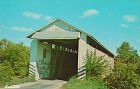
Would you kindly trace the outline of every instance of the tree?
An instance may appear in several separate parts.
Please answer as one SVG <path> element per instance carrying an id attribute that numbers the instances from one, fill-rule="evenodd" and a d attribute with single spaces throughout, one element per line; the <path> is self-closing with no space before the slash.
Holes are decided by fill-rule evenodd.
<path id="1" fill-rule="evenodd" d="M 0 63 L 0 84 L 4 84 L 8 82 L 12 79 L 12 77 L 14 74 L 14 70 L 12 68 L 10 64 L 11 63 L 7 61 L 3 61 L 3 63 Z"/>
<path id="2" fill-rule="evenodd" d="M 140 61 L 140 59 L 138 58 L 140 58 L 136 50 L 132 48 L 128 42 L 123 42 L 121 46 L 117 49 L 117 57 L 115 59 L 115 63 L 113 73 L 112 73 L 104 79 L 107 83 L 109 89 L 140 89 L 140 76 L 138 74 L 139 70 L 138 69 L 138 61 Z"/>
<path id="3" fill-rule="evenodd" d="M 12 79 L 12 77 L 17 77 L 22 78 L 28 75 L 29 63 L 29 48 L 23 45 L 23 43 L 20 43 L 16 44 L 6 39 L 2 39 L 1 41 L 0 39 L 0 70 L 4 70 L 2 71 L 1 72 L 0 79 L 1 81 L 3 77 L 4 79 L 5 74 L 7 76 L 10 76 L 6 78 L 8 79 Z M 12 73 L 9 72 L 12 70 Z"/>
<path id="4" fill-rule="evenodd" d="M 117 58 L 115 59 L 121 59 L 121 61 L 128 63 L 137 63 L 139 60 L 139 56 L 137 52 L 138 51 L 133 48 L 133 46 L 132 48 L 128 42 L 123 42 L 121 46 L 117 49 Z"/>

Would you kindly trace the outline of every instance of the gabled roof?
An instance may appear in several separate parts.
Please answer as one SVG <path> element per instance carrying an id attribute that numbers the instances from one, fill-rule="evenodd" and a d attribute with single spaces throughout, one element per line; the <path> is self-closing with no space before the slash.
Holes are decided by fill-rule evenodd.
<path id="1" fill-rule="evenodd" d="M 107 55 L 111 55 L 109 56 L 114 57 L 114 54 L 111 52 L 99 42 L 92 36 L 89 34 L 79 29 L 72 25 L 71 25 L 68 23 L 60 19 L 57 19 L 53 21 L 39 30 L 37 30 L 37 31 L 33 33 L 28 36 L 27 37 L 27 38 L 31 38 L 36 32 L 39 32 L 43 30 L 56 22 L 60 22 L 64 24 L 69 26 L 69 27 L 73 28 L 79 32 L 86 34 L 87 34 L 87 36 L 91 38 L 95 43 L 96 41 L 96 45 L 97 44 L 104 50 L 109 54 Z"/>

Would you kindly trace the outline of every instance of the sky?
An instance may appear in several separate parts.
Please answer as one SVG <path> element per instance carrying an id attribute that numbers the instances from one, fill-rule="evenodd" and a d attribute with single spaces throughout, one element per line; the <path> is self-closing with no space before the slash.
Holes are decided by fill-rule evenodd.
<path id="1" fill-rule="evenodd" d="M 82 30 L 90 34 L 94 37 L 107 48 L 111 51 L 111 52 L 116 53 L 116 49 L 121 45 L 123 41 L 127 41 L 128 42 L 136 49 L 140 52 L 140 0 L 0 0 L 0 39 L 6 38 L 16 43 L 18 43 L 23 42 L 26 46 L 30 46 L 31 42 L 31 40 L 27 38 L 26 37 L 33 32 L 40 29 L 41 28 L 49 23 L 53 20 L 57 18 L 61 19 Z"/>

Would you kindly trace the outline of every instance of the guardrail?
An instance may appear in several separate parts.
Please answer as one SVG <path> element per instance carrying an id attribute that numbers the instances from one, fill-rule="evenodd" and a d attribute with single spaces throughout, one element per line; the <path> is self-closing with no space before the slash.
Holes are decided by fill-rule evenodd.
<path id="1" fill-rule="evenodd" d="M 35 66 L 31 64 L 29 64 L 29 75 L 30 77 L 35 76 L 35 70 L 36 72 L 35 67 Z"/>
<path id="2" fill-rule="evenodd" d="M 83 66 L 79 68 L 78 69 L 78 74 L 77 75 L 78 79 L 83 79 L 86 75 L 86 68 L 87 67 Z"/>

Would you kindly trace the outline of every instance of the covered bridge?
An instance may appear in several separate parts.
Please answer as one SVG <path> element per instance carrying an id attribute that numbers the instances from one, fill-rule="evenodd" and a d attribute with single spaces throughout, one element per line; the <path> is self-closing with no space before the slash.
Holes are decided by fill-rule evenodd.
<path id="1" fill-rule="evenodd" d="M 107 61 L 110 66 L 110 68 L 113 68 L 114 62 L 114 57 L 113 53 L 112 53 L 100 43 L 92 36 L 65 22 L 59 19 L 57 19 L 55 20 L 46 26 L 31 34 L 27 37 L 32 39 L 30 53 L 30 63 L 29 72 L 30 76 L 35 75 L 35 78 L 38 79 L 58 79 L 67 80 L 72 76 L 77 75 L 78 78 L 81 78 L 85 76 L 86 75 L 85 66 L 85 59 L 87 52 L 87 50 L 90 51 L 94 52 L 97 56 L 104 56 L 107 60 Z"/>

